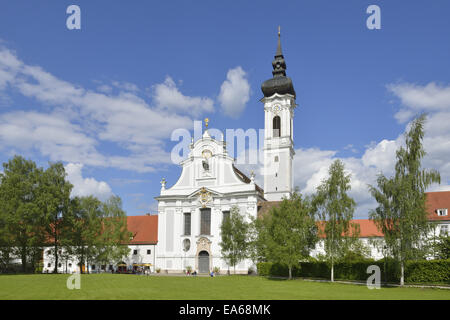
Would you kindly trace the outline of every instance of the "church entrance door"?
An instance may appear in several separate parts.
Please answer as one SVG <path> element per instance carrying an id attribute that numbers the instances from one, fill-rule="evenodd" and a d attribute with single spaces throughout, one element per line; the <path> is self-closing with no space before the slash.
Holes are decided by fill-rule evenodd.
<path id="1" fill-rule="evenodd" d="M 199 273 L 209 273 L 209 253 L 206 251 L 201 251 L 200 253 L 199 251 L 198 259 Z"/>

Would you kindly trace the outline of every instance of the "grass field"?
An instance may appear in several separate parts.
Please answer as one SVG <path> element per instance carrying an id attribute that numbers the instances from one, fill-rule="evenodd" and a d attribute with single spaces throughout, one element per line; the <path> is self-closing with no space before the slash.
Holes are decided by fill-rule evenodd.
<path id="1" fill-rule="evenodd" d="M 0 275 L 0 300 L 15 299 L 81 299 L 85 300 L 102 299 L 153 299 L 176 300 L 180 299 L 195 300 L 214 300 L 218 299 L 229 300 L 244 300 L 309 299 L 429 299 L 436 300 L 441 299 L 450 300 L 450 290 L 442 289 L 414 288 L 385 288 L 369 290 L 366 286 L 334 283 L 322 283 L 299 280 L 275 280 L 262 277 L 237 276 L 201 277 L 147 276 L 111 274 L 94 274 L 81 276 L 81 290 L 69 290 L 66 286 L 66 281 L 69 275 L 53 275 Z"/>

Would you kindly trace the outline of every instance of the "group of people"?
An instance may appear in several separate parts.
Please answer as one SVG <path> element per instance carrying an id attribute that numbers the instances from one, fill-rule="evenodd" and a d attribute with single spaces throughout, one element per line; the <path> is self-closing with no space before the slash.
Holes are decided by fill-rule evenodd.
<path id="1" fill-rule="evenodd" d="M 186 273 L 186 275 L 198 276 L 196 275 L 198 274 L 196 270 L 195 269 L 192 273 L 191 270 L 187 270 Z M 212 270 L 211 269 L 210 276 L 212 277 L 216 276 L 215 275 L 214 271 Z"/>
<path id="2" fill-rule="evenodd" d="M 189 277 L 189 275 L 196 276 L 197 275 L 197 271 L 195 269 L 192 273 L 191 270 L 187 270 L 186 273 Z"/>

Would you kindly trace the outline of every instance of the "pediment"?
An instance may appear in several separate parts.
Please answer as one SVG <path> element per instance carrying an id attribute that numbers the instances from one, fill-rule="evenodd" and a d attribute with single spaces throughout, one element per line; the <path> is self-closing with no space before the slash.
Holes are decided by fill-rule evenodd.
<path id="1" fill-rule="evenodd" d="M 203 194 L 209 193 L 212 196 L 222 196 L 222 194 L 212 190 L 206 187 L 200 187 L 195 191 L 188 195 L 187 198 L 195 198 L 202 195 Z"/>

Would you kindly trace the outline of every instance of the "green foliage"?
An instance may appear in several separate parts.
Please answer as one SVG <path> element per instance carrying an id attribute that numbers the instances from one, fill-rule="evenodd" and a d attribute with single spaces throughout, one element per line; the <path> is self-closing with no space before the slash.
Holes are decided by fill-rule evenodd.
<path id="1" fill-rule="evenodd" d="M 384 234 L 385 241 L 389 254 L 400 263 L 402 272 L 400 283 L 404 283 L 404 270 L 405 264 L 408 260 L 422 258 L 425 254 L 426 248 L 423 247 L 423 240 L 430 231 L 431 227 L 427 220 L 427 212 L 425 206 L 425 191 L 427 187 L 436 182 L 440 182 L 440 174 L 435 170 L 421 170 L 421 161 L 425 154 L 422 144 L 424 133 L 423 127 L 426 119 L 425 115 L 422 115 L 412 122 L 410 129 L 405 135 L 406 146 L 399 148 L 396 153 L 397 161 L 395 167 L 395 175 L 389 179 L 382 174 L 377 177 L 377 187 L 369 186 L 370 192 L 378 203 L 378 207 L 370 212 L 370 217 Z"/>
<path id="2" fill-rule="evenodd" d="M 73 186 L 66 179 L 66 174 L 62 162 L 57 163 L 51 163 L 48 169 L 44 171 L 42 176 L 39 182 L 40 190 L 39 196 L 36 200 L 42 211 L 43 217 L 43 226 L 48 239 L 44 239 L 52 246 L 52 250 L 48 250 L 53 257 L 55 267 L 54 271 L 56 274 L 60 256 L 59 258 L 60 246 L 71 230 L 68 221 L 69 208 L 71 200 L 70 196 Z"/>
<path id="3" fill-rule="evenodd" d="M 326 257 L 331 264 L 331 280 L 334 281 L 334 270 L 333 266 L 335 262 L 343 258 L 358 238 L 359 230 L 359 226 L 350 222 L 352 219 L 356 204 L 354 200 L 346 194 L 350 189 L 350 175 L 344 173 L 344 164 L 339 160 L 335 160 L 329 168 L 329 176 L 318 188 L 313 200 L 313 206 L 314 210 L 323 222 L 321 231 L 325 236 L 324 240 Z"/>
<path id="4" fill-rule="evenodd" d="M 11 254 L 19 256 L 22 261 L 22 271 L 26 273 L 29 264 L 33 265 L 37 264 L 38 254 L 45 240 L 45 217 L 39 202 L 42 191 L 41 187 L 43 176 L 43 169 L 37 168 L 35 163 L 30 160 L 26 160 L 19 156 L 15 156 L 6 163 L 3 164 L 3 173 L 0 173 L 0 221 L 1 235 L 0 240 L 4 246 L 9 246 L 15 249 L 11 253 L 8 249 L 2 250 L 3 264 L 7 263 L 10 258 Z"/>
<path id="5" fill-rule="evenodd" d="M 338 261 L 343 262 L 351 262 L 368 260 L 372 260 L 370 257 L 370 252 L 371 254 L 370 248 L 363 243 L 360 239 L 356 239 L 356 240 L 351 241 L 350 245 L 347 247 Z"/>
<path id="6" fill-rule="evenodd" d="M 126 214 L 122 209 L 122 202 L 119 196 L 112 196 L 102 204 L 102 215 L 101 219 L 102 223 L 102 227 L 101 234 L 97 237 L 95 245 L 96 247 L 96 255 L 94 260 L 101 262 L 105 265 L 110 262 L 118 262 L 127 257 L 130 251 L 130 248 L 123 244 L 128 242 L 132 235 L 127 229 L 127 219 Z"/>
<path id="7" fill-rule="evenodd" d="M 303 199 L 301 195 L 294 191 L 290 199 L 283 199 L 279 207 L 273 207 L 266 216 L 261 217 L 256 223 L 259 239 L 257 240 L 260 249 L 267 258 L 271 261 L 281 263 L 287 266 L 290 276 L 293 268 L 300 260 L 309 256 L 310 251 L 314 248 L 317 241 L 317 228 L 311 208 L 309 199 Z"/>
<path id="8" fill-rule="evenodd" d="M 406 269 L 405 276 L 405 281 L 412 283 L 450 283 L 450 260 L 446 260 L 414 261 L 409 262 Z"/>
<path id="9" fill-rule="evenodd" d="M 243 260 L 248 256 L 249 238 L 249 223 L 245 221 L 245 217 L 239 212 L 239 208 L 237 206 L 233 206 L 230 211 L 230 216 L 222 222 L 221 229 L 221 241 L 219 244 L 221 248 L 222 258 L 226 261 L 228 265 L 235 267 L 239 262 Z"/>
<path id="10" fill-rule="evenodd" d="M 339 262 L 334 265 L 336 279 L 366 281 L 368 277 L 367 268 L 371 265 L 376 265 L 380 267 L 382 281 L 395 282 L 399 280 L 400 274 L 398 264 L 395 260 L 391 259 L 385 263 L 384 260 L 374 261 L 367 260 L 363 261 L 343 262 Z M 450 260 L 425 260 L 423 261 L 411 261 L 406 264 L 405 275 L 407 283 L 441 283 L 450 284 Z M 324 261 L 317 261 L 313 262 L 302 262 L 293 268 L 293 274 L 295 277 L 318 278 L 328 278 L 330 271 L 330 265 Z M 262 276 L 273 276 L 288 277 L 288 267 L 282 264 L 267 262 L 261 262 L 257 264 L 258 274 Z"/>
<path id="11" fill-rule="evenodd" d="M 88 197 L 75 198 L 71 204 L 70 217 L 70 227 L 71 231 L 65 242 L 65 249 L 72 255 L 76 257 L 79 262 L 80 272 L 82 272 L 82 265 L 88 265 L 90 261 L 94 260 L 97 254 L 96 249 L 98 238 L 102 230 L 101 217 L 102 219 L 102 202 L 93 196 L 86 196 Z"/>
<path id="12" fill-rule="evenodd" d="M 450 238 L 449 234 L 444 236 L 440 236 L 436 239 L 433 242 L 433 251 L 435 258 L 440 259 L 450 259 Z"/>

